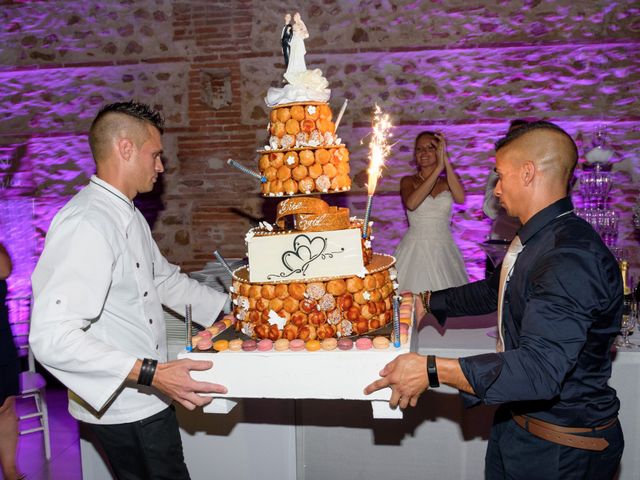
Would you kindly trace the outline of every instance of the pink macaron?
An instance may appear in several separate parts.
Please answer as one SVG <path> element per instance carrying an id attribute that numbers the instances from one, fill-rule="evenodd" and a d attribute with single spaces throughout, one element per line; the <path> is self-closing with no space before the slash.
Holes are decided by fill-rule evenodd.
<path id="1" fill-rule="evenodd" d="M 272 350 L 273 346 L 273 341 L 269 339 L 263 339 L 258 342 L 257 347 L 258 351 L 268 351 Z"/>
<path id="2" fill-rule="evenodd" d="M 372 348 L 372 341 L 371 339 L 367 337 L 362 337 L 364 338 L 358 338 L 355 343 L 356 349 L 361 350 L 368 350 Z"/>
<path id="3" fill-rule="evenodd" d="M 203 338 L 210 338 L 213 336 L 211 331 L 207 329 L 204 330 L 198 333 L 198 337 L 199 336 Z"/>
<path id="4" fill-rule="evenodd" d="M 301 351 L 305 349 L 305 344 L 303 340 L 301 339 L 294 339 L 289 342 L 289 349 L 292 351 Z"/>
<path id="5" fill-rule="evenodd" d="M 242 344 L 242 350 L 245 351 L 249 352 L 251 351 L 255 351 L 257 347 L 257 343 L 255 340 L 249 339 L 250 340 L 245 340 Z"/>
<path id="6" fill-rule="evenodd" d="M 198 341 L 196 346 L 198 350 L 207 350 L 211 348 L 212 347 L 212 343 L 211 338 L 203 338 Z"/>

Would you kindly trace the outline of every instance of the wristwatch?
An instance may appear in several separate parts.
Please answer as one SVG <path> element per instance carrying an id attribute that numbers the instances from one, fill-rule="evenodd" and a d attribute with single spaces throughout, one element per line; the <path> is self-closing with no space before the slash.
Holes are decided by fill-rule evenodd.
<path id="1" fill-rule="evenodd" d="M 437 370 L 436 361 L 436 357 L 433 355 L 427 355 L 427 369 L 429 385 L 430 388 L 436 388 L 440 386 Z"/>

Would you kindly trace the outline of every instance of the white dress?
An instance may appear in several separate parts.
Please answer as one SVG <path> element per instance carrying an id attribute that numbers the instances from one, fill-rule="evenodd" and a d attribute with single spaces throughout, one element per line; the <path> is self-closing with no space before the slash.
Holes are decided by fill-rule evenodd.
<path id="1" fill-rule="evenodd" d="M 450 226 L 453 199 L 450 191 L 446 190 L 435 197 L 429 196 L 413 211 L 406 210 L 409 221 L 409 229 L 395 251 L 396 263 L 400 291 L 409 291 L 416 293 L 428 290 L 437 290 L 462 285 L 468 283 L 468 279 L 463 258 L 451 235 Z"/>

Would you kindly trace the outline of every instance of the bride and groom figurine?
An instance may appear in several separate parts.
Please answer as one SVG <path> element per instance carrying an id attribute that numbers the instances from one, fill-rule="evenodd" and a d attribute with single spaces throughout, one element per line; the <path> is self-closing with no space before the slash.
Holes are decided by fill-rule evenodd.
<path id="1" fill-rule="evenodd" d="M 281 42 L 286 69 L 284 76 L 290 83 L 295 74 L 306 71 L 305 57 L 306 51 L 304 43 L 304 39 L 310 37 L 307 29 L 298 12 L 293 15 L 293 24 L 291 15 L 288 13 L 284 16 L 285 22 L 281 36 Z"/>
<path id="2" fill-rule="evenodd" d="M 281 87 L 270 87 L 265 98 L 266 105 L 270 107 L 297 102 L 316 102 L 325 103 L 329 101 L 331 91 L 328 87 L 328 83 L 319 68 L 308 70 L 305 61 L 306 50 L 304 42 L 309 36 L 307 29 L 298 12 L 292 16 L 288 14 L 284 15 L 285 24 L 281 33 L 281 43 L 286 69 L 284 76 L 285 84 Z"/>

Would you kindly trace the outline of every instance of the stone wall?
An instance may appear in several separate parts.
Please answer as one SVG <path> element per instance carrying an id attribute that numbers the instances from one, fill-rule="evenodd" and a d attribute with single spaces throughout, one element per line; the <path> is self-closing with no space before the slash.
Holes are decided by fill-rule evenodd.
<path id="1" fill-rule="evenodd" d="M 244 232 L 259 219 L 272 220 L 273 201 L 260 199 L 256 181 L 224 165 L 229 156 L 253 167 L 257 148 L 265 143 L 267 111 L 262 100 L 268 87 L 280 85 L 283 66 L 278 42 L 284 13 L 304 4 L 301 13 L 311 35 L 306 43 L 308 68 L 322 68 L 333 91 L 331 103 L 336 112 L 346 97 L 350 102 L 339 132 L 352 151 L 353 193 L 329 198 L 362 214 L 365 203 L 366 140 L 373 107 L 376 103 L 392 116 L 396 144 L 374 200 L 375 250 L 392 253 L 407 226 L 397 191 L 401 176 L 412 173 L 412 145 L 417 131 L 433 127 L 446 133 L 451 156 L 468 192 L 466 204 L 457 209 L 452 227 L 473 278 L 481 278 L 484 259 L 477 247 L 489 228 L 481 210 L 485 179 L 492 164 L 492 145 L 514 117 L 553 119 L 576 137 L 582 154 L 590 145 L 591 135 L 597 124 L 606 124 L 622 171 L 615 174 L 612 204 L 622 215 L 619 242 L 639 268 L 638 233 L 631 227 L 631 208 L 638 197 L 640 117 L 636 108 L 639 83 L 640 10 L 633 0 L 602 1 L 540 0 L 486 2 L 350 1 L 188 1 L 148 0 L 108 2 L 30 1 L 0 1 L 0 135 L 0 202 L 32 201 L 33 220 L 3 224 L 0 239 L 10 243 L 29 237 L 38 253 L 54 212 L 86 183 L 94 168 L 85 139 L 92 118 L 101 104 L 133 98 L 150 103 L 163 111 L 169 125 L 165 135 L 166 171 L 156 191 L 139 199 L 163 253 L 186 270 L 202 269 L 217 248 L 227 257 L 244 256 Z"/>

